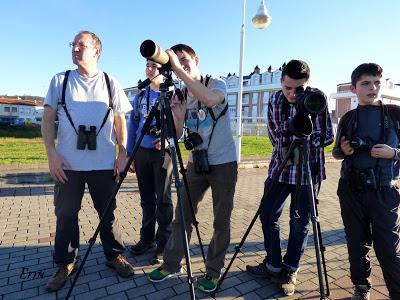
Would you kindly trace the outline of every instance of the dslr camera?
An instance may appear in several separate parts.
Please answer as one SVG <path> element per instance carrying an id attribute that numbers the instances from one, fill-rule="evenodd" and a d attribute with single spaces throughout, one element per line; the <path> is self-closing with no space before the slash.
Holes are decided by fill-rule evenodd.
<path id="1" fill-rule="evenodd" d="M 196 132 L 192 132 L 188 134 L 188 135 L 184 140 L 184 145 L 187 150 L 193 150 L 193 149 L 201 144 L 202 144 L 203 140 L 201 136 Z"/>
<path id="2" fill-rule="evenodd" d="M 365 151 L 370 151 L 373 146 L 374 145 L 370 139 L 353 136 L 355 137 L 350 138 L 349 143 L 352 148 L 356 150 Z"/>
<path id="3" fill-rule="evenodd" d="M 78 130 L 77 149 L 80 150 L 85 150 L 87 145 L 88 150 L 96 150 L 97 142 L 96 126 L 90 126 L 90 130 L 86 130 L 86 126 L 84 125 L 79 125 Z"/>
<path id="4" fill-rule="evenodd" d="M 290 120 L 289 125 L 289 131 L 293 134 L 298 137 L 302 137 L 311 136 L 313 129 L 313 125 L 310 118 L 310 114 L 314 114 L 313 115 L 321 113 L 325 110 L 327 106 L 327 102 L 325 94 L 318 89 L 304 88 L 301 86 L 296 88 L 296 98 L 295 102 L 296 110 L 296 115 Z"/>

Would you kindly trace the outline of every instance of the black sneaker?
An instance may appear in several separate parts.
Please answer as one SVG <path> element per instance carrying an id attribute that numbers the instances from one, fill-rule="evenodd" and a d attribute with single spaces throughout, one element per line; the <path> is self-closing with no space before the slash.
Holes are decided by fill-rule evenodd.
<path id="1" fill-rule="evenodd" d="M 354 292 L 351 299 L 354 300 L 369 300 L 370 298 L 370 294 L 369 289 L 367 285 L 355 285 L 354 290 Z"/>
<path id="2" fill-rule="evenodd" d="M 151 264 L 159 264 L 163 262 L 164 248 L 165 247 L 161 247 L 157 246 L 154 257 L 153 258 L 151 262 Z"/>
<path id="3" fill-rule="evenodd" d="M 131 250 L 132 254 L 137 255 L 143 254 L 148 250 L 155 247 L 156 245 L 154 241 L 150 242 L 147 242 L 140 240 L 137 244 L 133 245 L 130 248 L 130 252 Z"/>
<path id="4" fill-rule="evenodd" d="M 279 279 L 280 275 L 280 272 L 276 272 L 269 270 L 266 266 L 266 259 L 264 259 L 263 262 L 255 266 L 246 265 L 246 271 L 250 274 L 255 277 L 261 278 L 278 279 Z"/>
<path id="5" fill-rule="evenodd" d="M 284 268 L 282 274 L 282 282 L 281 287 L 285 295 L 289 296 L 294 294 L 295 290 L 295 287 L 297 279 L 297 272 L 295 272 L 287 268 Z"/>

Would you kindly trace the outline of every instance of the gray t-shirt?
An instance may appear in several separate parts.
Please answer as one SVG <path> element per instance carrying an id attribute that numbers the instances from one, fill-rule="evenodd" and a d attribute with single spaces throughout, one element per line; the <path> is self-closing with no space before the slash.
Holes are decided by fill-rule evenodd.
<path id="1" fill-rule="evenodd" d="M 79 171 L 104 170 L 113 169 L 116 156 L 116 141 L 114 125 L 114 116 L 125 114 L 133 109 L 119 83 L 111 76 L 109 76 L 113 108 L 110 112 L 108 118 L 103 127 L 99 132 L 100 127 L 107 112 L 109 105 L 109 95 L 104 74 L 101 70 L 95 77 L 87 78 L 80 75 L 76 70 L 72 70 L 69 75 L 65 95 L 65 101 L 67 109 L 75 126 L 77 132 L 80 125 L 85 125 L 88 131 L 90 126 L 96 126 L 97 138 L 97 150 L 77 150 L 77 135 L 66 115 L 65 111 L 60 104 L 61 100 L 62 90 L 65 72 L 56 74 L 51 81 L 49 89 L 45 99 L 44 104 L 53 108 L 57 113 L 59 123 L 58 128 L 56 151 L 71 165 L 72 170 Z"/>
<path id="2" fill-rule="evenodd" d="M 208 149 L 208 159 L 210 165 L 216 165 L 236 161 L 236 152 L 230 125 L 229 112 L 228 110 L 222 117 L 218 119 L 213 132 L 210 144 L 209 143 L 213 125 L 213 120 L 207 108 L 196 99 L 188 94 L 187 99 L 186 124 L 189 132 L 197 132 L 202 137 L 203 142 L 193 150 Z M 207 86 L 210 90 L 222 93 L 226 99 L 226 84 L 222 79 L 212 78 L 209 81 Z M 215 118 L 219 116 L 227 104 L 227 100 L 224 101 L 212 108 Z M 191 152 L 189 161 L 193 161 Z"/>

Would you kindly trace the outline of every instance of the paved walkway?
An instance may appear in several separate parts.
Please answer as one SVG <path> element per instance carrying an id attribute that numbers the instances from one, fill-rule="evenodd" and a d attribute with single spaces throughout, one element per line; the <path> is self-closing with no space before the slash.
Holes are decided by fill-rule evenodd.
<path id="1" fill-rule="evenodd" d="M 56 293 L 46 293 L 44 285 L 55 270 L 52 260 L 55 226 L 55 220 L 53 204 L 53 187 L 51 183 L 40 183 L 49 176 L 43 166 L 28 170 L 7 168 L 0 169 L 0 299 L 61 299 L 65 297 L 70 284 Z M 136 267 L 136 275 L 129 279 L 119 278 L 113 271 L 106 267 L 101 245 L 97 242 L 93 247 L 73 292 L 74 299 L 190 299 L 186 277 L 171 279 L 158 284 L 151 284 L 144 275 L 155 267 L 149 263 L 152 254 L 134 257 L 126 251 L 127 258 Z M 292 297 L 284 297 L 276 284 L 264 279 L 254 279 L 244 271 L 246 264 L 255 264 L 261 262 L 265 254 L 263 250 L 261 225 L 257 220 L 235 262 L 215 299 L 319 299 L 319 288 L 314 246 L 311 230 L 309 241 L 298 277 L 297 293 Z M 336 192 L 340 163 L 330 161 L 327 165 L 328 180 L 322 186 L 319 209 L 323 239 L 326 249 L 325 256 L 331 294 L 330 299 L 347 299 L 351 294 L 351 284 L 348 274 L 347 250 Z M 226 266 L 235 251 L 235 246 L 243 236 L 258 207 L 266 174 L 265 162 L 243 164 L 239 172 L 232 222 L 232 239 L 226 262 Z M 126 178 L 118 195 L 118 210 L 121 228 L 126 246 L 134 244 L 139 238 L 141 211 L 136 177 L 131 175 Z M 99 222 L 88 194 L 85 194 L 80 215 L 81 239 L 81 256 L 85 253 L 88 242 Z M 211 237 L 212 228 L 211 195 L 209 191 L 200 206 L 198 218 L 203 243 L 207 245 Z M 388 294 L 374 255 L 373 280 L 374 288 L 371 299 L 388 299 Z M 191 244 L 192 265 L 195 276 L 199 276 L 204 269 L 196 236 L 194 233 Z M 288 234 L 288 204 L 280 221 L 284 248 Z M 209 296 L 196 291 L 198 298 L 205 298 Z M 36 177 L 37 183 L 26 183 Z M 33 172 L 37 177 L 23 175 Z"/>

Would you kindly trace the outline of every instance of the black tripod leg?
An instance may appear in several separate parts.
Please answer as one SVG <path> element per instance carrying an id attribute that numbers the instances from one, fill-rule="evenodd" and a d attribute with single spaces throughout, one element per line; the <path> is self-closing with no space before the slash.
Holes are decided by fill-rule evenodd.
<path id="1" fill-rule="evenodd" d="M 145 122 L 141 131 L 141 134 L 133 149 L 132 154 L 126 164 L 123 171 L 119 175 L 119 180 L 114 190 L 112 195 L 108 201 L 105 209 L 101 217 L 98 225 L 93 235 L 89 240 L 89 244 L 83 259 L 77 271 L 73 281 L 65 299 L 69 299 L 70 296 L 86 261 L 90 251 L 94 244 L 100 231 L 102 223 L 104 218 L 107 214 L 113 202 L 113 200 L 116 196 L 125 178 L 142 140 L 144 136 L 148 130 L 150 126 L 151 122 L 155 115 L 157 110 L 156 105 L 152 107 L 152 108 Z"/>
<path id="2" fill-rule="evenodd" d="M 323 244 L 322 232 L 321 231 L 320 222 L 318 221 L 317 225 L 318 229 L 318 234 L 320 246 L 320 249 L 322 261 L 324 271 L 326 287 L 326 296 L 329 296 L 330 294 L 328 277 L 327 272 L 325 256 L 324 254 L 326 249 L 324 245 Z M 319 221 L 318 207 L 318 200 L 316 200 L 315 203 L 315 209 L 316 215 L 318 219 Z"/>
<path id="3" fill-rule="evenodd" d="M 187 271 L 188 278 L 188 282 L 190 289 L 191 299 L 195 299 L 194 285 L 190 257 L 189 246 L 186 229 L 184 215 L 184 209 L 182 201 L 182 183 L 179 177 L 179 173 L 177 165 L 177 159 L 176 157 L 177 153 L 176 149 L 178 149 L 180 145 L 175 144 L 176 136 L 176 131 L 172 130 L 175 129 L 173 122 L 173 119 L 168 97 L 164 91 L 161 83 L 160 89 L 161 95 L 160 97 L 162 105 L 164 105 L 164 112 L 166 119 L 166 127 L 167 127 L 171 154 L 171 158 L 173 167 L 173 172 L 175 180 L 175 184 L 177 192 L 177 198 L 178 196 L 177 205 L 179 206 L 181 227 L 182 234 L 182 238 L 184 242 L 184 249 Z"/>
<path id="4" fill-rule="evenodd" d="M 301 154 L 303 157 L 303 164 L 307 163 L 306 167 L 308 171 L 308 196 L 309 200 L 310 216 L 313 228 L 313 234 L 315 250 L 316 256 L 319 282 L 320 294 L 320 299 L 325 299 L 325 294 L 324 281 L 322 273 L 321 262 L 321 250 L 319 240 L 319 229 L 318 225 L 319 221 L 316 212 L 316 208 L 314 200 L 315 198 L 314 194 L 314 190 L 311 173 L 309 170 L 308 159 L 309 151 L 308 144 L 308 140 L 304 139 L 301 149 Z"/>
<path id="5" fill-rule="evenodd" d="M 233 263 L 251 230 L 259 215 L 261 211 L 264 202 L 272 190 L 279 178 L 282 172 L 293 152 L 295 148 L 299 142 L 299 140 L 294 140 L 291 144 L 282 163 L 279 165 L 278 170 L 276 174 L 272 179 L 271 185 L 269 187 L 267 191 L 265 191 L 261 199 L 259 207 L 257 210 L 244 235 L 238 246 L 235 247 L 235 252 L 226 269 L 218 283 L 217 287 L 213 294 L 214 298 L 227 275 Z"/>
<path id="6" fill-rule="evenodd" d="M 204 250 L 200 234 L 199 227 L 198 228 L 199 223 L 196 218 L 196 216 L 193 205 L 192 199 L 190 193 L 186 175 L 186 170 L 184 166 L 178 142 L 178 139 L 175 133 L 174 138 L 174 142 L 176 146 L 176 151 L 179 164 L 180 168 L 180 172 L 182 175 L 184 185 L 192 217 L 192 223 L 195 228 L 198 239 L 199 244 L 204 264 L 206 260 Z M 171 125 L 173 126 L 172 130 L 176 133 L 176 129 L 174 123 Z"/>

